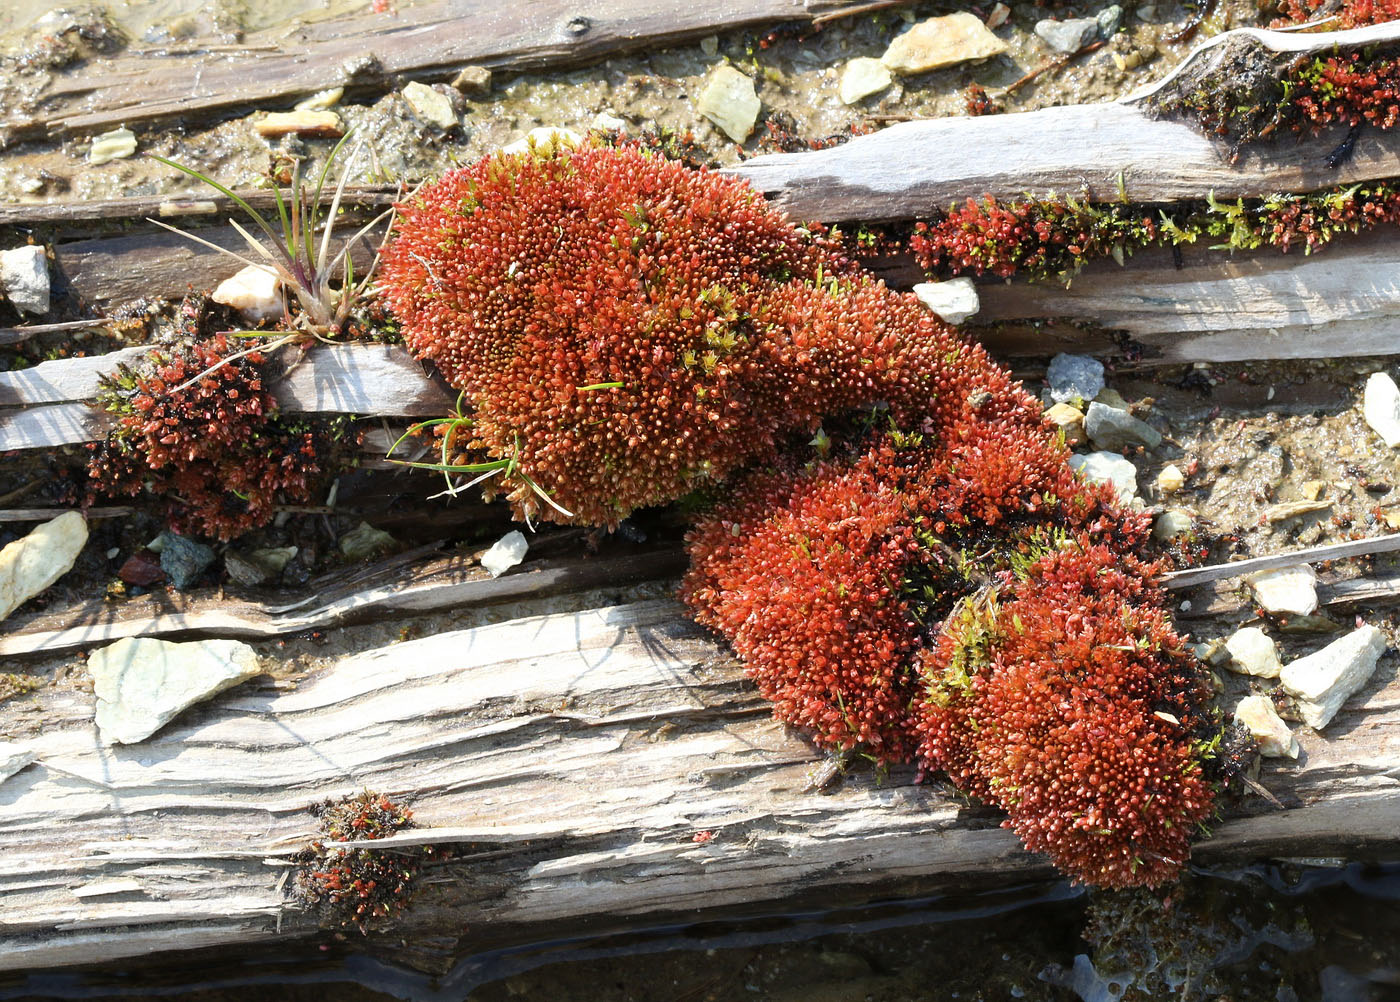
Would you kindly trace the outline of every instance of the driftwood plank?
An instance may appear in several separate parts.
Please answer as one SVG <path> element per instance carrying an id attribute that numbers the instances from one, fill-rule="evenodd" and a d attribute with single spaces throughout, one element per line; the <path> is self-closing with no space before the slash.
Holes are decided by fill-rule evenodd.
<path id="1" fill-rule="evenodd" d="M 1293 139 L 1250 146 L 1235 165 L 1227 162 L 1225 147 L 1180 121 L 1151 119 L 1140 107 L 1140 96 L 1113 103 L 1054 107 L 1025 113 L 965 118 L 946 118 L 902 123 L 825 150 L 758 157 L 728 171 L 747 180 L 795 218 L 828 222 L 897 220 L 920 216 L 966 198 L 1068 195 L 1102 201 L 1164 202 L 1201 199 L 1210 191 L 1223 198 L 1258 197 L 1281 191 L 1299 192 L 1400 174 L 1400 131 L 1368 131 L 1356 142 L 1354 159 L 1338 168 L 1328 168 L 1326 158 L 1346 129 L 1300 142 Z M 1352 31 L 1301 35 L 1244 30 L 1227 35 L 1278 38 L 1280 46 L 1302 44 L 1315 51 L 1362 40 L 1393 41 L 1400 36 L 1400 21 Z"/>
<path id="2" fill-rule="evenodd" d="M 0 705 L 0 734 L 30 743 L 39 761 L 3 783 L 0 825 L 0 967 L 13 969 L 100 962 L 152 952 L 303 936 L 312 928 L 282 890 L 283 863 L 312 833 L 306 806 L 325 797 L 375 789 L 410 801 L 426 830 L 404 840 L 462 846 L 463 860 L 441 866 L 386 948 L 402 936 L 517 929 L 588 920 L 591 927 L 787 899 L 807 889 L 829 904 L 867 894 L 1047 873 L 990 814 L 898 770 L 885 780 L 856 774 L 827 796 L 806 790 L 816 756 L 805 742 L 773 723 L 740 669 L 667 601 L 551 616 L 440 635 L 351 656 L 281 694 L 245 685 L 187 714 L 139 746 L 106 748 L 95 743 L 91 694 L 71 690 L 45 691 L 38 714 Z M 1395 846 L 1400 828 L 1400 792 L 1390 778 L 1400 734 L 1400 682 L 1376 681 L 1348 704 L 1324 738 L 1304 729 L 1299 764 L 1267 765 L 1261 782 L 1288 807 L 1277 811 L 1257 799 L 1235 808 L 1195 855 L 1201 860 Z"/>
<path id="3" fill-rule="evenodd" d="M 97 599 L 57 613 L 8 623 L 5 635 L 0 637 L 0 657 L 54 652 L 103 644 L 127 637 L 196 635 L 264 639 L 393 615 L 410 615 L 540 597 L 598 586 L 617 586 L 678 576 L 685 568 L 685 557 L 677 547 L 615 557 L 590 559 L 566 558 L 531 560 L 499 578 L 492 578 L 473 561 L 452 557 L 420 570 L 405 570 L 366 588 L 338 588 L 335 593 L 281 606 L 221 597 L 215 600 L 169 595 L 118 606 Z"/>
<path id="4" fill-rule="evenodd" d="M 280 406 L 291 413 L 342 413 L 368 417 L 391 416 L 434 417 L 450 414 L 456 398 L 401 347 L 380 344 L 317 345 L 272 388 Z M 100 375 L 140 356 L 147 348 L 132 348 L 93 358 L 57 360 L 16 372 L 0 374 L 0 403 L 24 405 L 22 409 L 0 412 L 0 451 L 76 444 L 104 437 L 108 424 L 106 417 L 80 401 L 96 395 Z"/>
<path id="5" fill-rule="evenodd" d="M 290 38 L 268 32 L 249 34 L 246 49 L 166 54 L 157 62 L 139 51 L 91 61 L 71 74 L 57 75 L 38 97 L 38 109 L 0 123 L 14 136 L 25 137 L 44 132 L 102 131 L 109 128 L 248 105 L 270 107 L 328 87 L 383 86 L 396 76 L 439 77 L 468 63 L 516 69 L 584 62 L 613 52 L 666 45 L 726 30 L 784 21 L 811 21 L 814 17 L 859 4 L 859 0 L 721 0 L 703 5 L 652 0 L 536 0 L 506 5 L 494 0 L 440 0 L 406 8 L 393 16 L 366 14 L 305 26 Z"/>

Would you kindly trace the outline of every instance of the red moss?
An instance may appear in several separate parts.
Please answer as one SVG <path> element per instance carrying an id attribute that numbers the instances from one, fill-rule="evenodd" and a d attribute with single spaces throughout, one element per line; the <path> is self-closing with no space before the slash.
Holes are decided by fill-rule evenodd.
<path id="1" fill-rule="evenodd" d="M 526 476 L 579 521 L 612 524 L 636 507 L 667 502 L 749 463 L 772 457 L 787 434 L 813 430 L 823 417 L 886 400 L 915 422 L 960 379 L 946 359 L 968 349 L 911 296 L 897 294 L 853 269 L 832 243 L 795 229 L 743 183 L 657 159 L 639 151 L 585 148 L 549 156 L 498 156 L 448 175 L 405 209 L 397 238 L 387 252 L 382 278 L 411 350 L 433 360 L 470 403 L 474 459 L 515 459 L 520 474 L 502 488 L 523 515 L 558 518 L 525 480 Z"/>
<path id="2" fill-rule="evenodd" d="M 967 656 L 967 631 L 951 633 L 921 667 L 931 681 L 919 755 L 927 767 L 947 770 L 961 786 L 1008 811 L 1007 822 L 1031 850 L 1046 852 L 1058 867 L 1077 880 L 1107 887 L 1154 885 L 1173 878 L 1187 859 L 1192 830 L 1211 813 L 1213 791 L 1203 774 L 1198 738 L 1209 730 L 1204 711 L 1209 695 L 1197 666 L 1170 625 L 1155 578 L 1156 571 L 1115 548 L 1081 539 L 1046 555 L 1009 592 L 1004 602 L 980 621 L 980 657 Z M 977 665 L 950 685 L 948 658 L 960 652 Z"/>
<path id="3" fill-rule="evenodd" d="M 1329 30 L 1339 30 L 1382 23 L 1400 19 L 1400 0 L 1347 0 L 1334 10 L 1330 0 L 1284 0 L 1278 5 L 1281 16 L 1272 23 L 1272 27 L 1282 27 L 1292 24 L 1305 23 L 1314 19 L 1327 7 L 1326 13 L 1335 17 L 1324 26 Z"/>
<path id="4" fill-rule="evenodd" d="M 928 272 L 993 274 L 1003 278 L 1022 272 L 1038 278 L 1072 273 L 1088 260 L 1156 241 L 1160 230 L 1153 214 L 1123 206 L 1099 206 L 1067 200 L 1025 200 L 1003 203 L 987 197 L 979 201 L 970 198 L 963 207 L 955 207 L 936 221 L 918 223 L 909 245 L 920 265 Z"/>
<path id="5" fill-rule="evenodd" d="M 1303 126 L 1315 132 L 1337 122 L 1353 126 L 1363 124 L 1384 130 L 1392 128 L 1400 119 L 1400 60 L 1368 51 L 1355 51 L 1318 58 L 1293 78 L 1289 101 L 1305 121 Z"/>
<path id="6" fill-rule="evenodd" d="M 553 155 L 498 155 L 449 174 L 404 208 L 396 237 L 386 254 L 381 278 L 413 352 L 434 361 L 454 386 L 465 390 L 475 417 L 476 446 L 487 458 L 517 457 L 520 469 L 583 522 L 614 523 L 635 507 L 667 501 L 772 449 L 780 433 L 815 421 L 824 375 L 802 369 L 802 348 L 763 315 L 766 299 L 779 285 L 824 279 L 845 268 L 835 256 L 792 226 L 743 183 L 665 161 L 636 150 L 587 148 Z M 551 518 L 529 487 L 518 481 L 507 486 L 519 511 Z"/>
<path id="7" fill-rule="evenodd" d="M 271 520 L 278 502 L 306 503 L 320 468 L 318 437 L 311 429 L 278 420 L 275 400 L 264 386 L 259 352 L 220 365 L 239 348 L 222 335 L 200 342 L 153 350 L 133 369 L 124 369 L 107 386 L 101 401 L 117 420 L 106 442 L 91 446 L 89 503 L 97 497 L 154 495 L 164 502 L 171 527 L 180 532 L 229 539 Z M 206 373 L 184 390 L 177 387 L 201 373 Z"/>

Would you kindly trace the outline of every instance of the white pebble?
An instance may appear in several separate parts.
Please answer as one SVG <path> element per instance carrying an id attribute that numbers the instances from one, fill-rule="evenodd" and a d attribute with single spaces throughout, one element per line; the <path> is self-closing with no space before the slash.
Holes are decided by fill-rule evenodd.
<path id="1" fill-rule="evenodd" d="M 488 571 L 493 578 L 498 577 L 506 571 L 522 562 L 527 553 L 529 544 L 524 534 L 517 530 L 513 530 L 499 539 L 481 558 L 481 566 Z"/>

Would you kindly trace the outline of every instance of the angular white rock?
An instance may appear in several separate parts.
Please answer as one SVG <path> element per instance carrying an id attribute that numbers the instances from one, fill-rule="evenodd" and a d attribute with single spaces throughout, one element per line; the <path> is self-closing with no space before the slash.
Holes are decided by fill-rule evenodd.
<path id="1" fill-rule="evenodd" d="M 414 116 L 445 131 L 454 128 L 458 123 L 457 117 L 450 100 L 447 96 L 422 83 L 415 81 L 404 85 L 401 94 Z"/>
<path id="2" fill-rule="evenodd" d="M 980 301 L 974 283 L 970 278 L 962 277 L 946 281 L 915 284 L 912 290 L 918 299 L 933 313 L 949 324 L 958 325 L 977 313 L 980 308 Z"/>
<path id="3" fill-rule="evenodd" d="M 843 73 L 839 88 L 839 96 L 844 104 L 851 105 L 890 86 L 893 81 L 893 76 L 889 68 L 878 59 L 869 57 L 857 57 L 848 63 Z"/>
<path id="4" fill-rule="evenodd" d="M 283 315 L 284 309 L 280 279 L 272 269 L 260 266 L 246 266 L 229 278 L 220 283 L 211 296 L 213 300 L 237 310 L 244 319 L 252 324 Z"/>
<path id="5" fill-rule="evenodd" d="M 493 578 L 498 577 L 506 571 L 522 562 L 527 553 L 529 544 L 524 534 L 517 530 L 513 530 L 499 539 L 481 558 L 481 566 L 488 571 Z"/>
<path id="6" fill-rule="evenodd" d="M 1117 490 L 1121 501 L 1127 504 L 1137 493 L 1136 468 L 1133 463 L 1122 456 L 1111 452 L 1095 452 L 1085 455 L 1072 455 L 1068 460 L 1070 467 L 1080 474 L 1089 483 L 1111 483 Z"/>
<path id="7" fill-rule="evenodd" d="M 713 71 L 697 102 L 697 111 L 717 126 L 735 142 L 744 142 L 753 131 L 761 106 L 750 78 L 732 66 L 722 65 Z"/>
<path id="8" fill-rule="evenodd" d="M 0 620 L 4 619 L 19 606 L 46 589 L 71 569 L 88 538 L 86 519 L 77 511 L 69 511 L 31 530 L 26 536 L 7 545 L 0 552 Z"/>
<path id="9" fill-rule="evenodd" d="M 100 165 L 115 159 L 128 158 L 137 151 L 137 142 L 134 133 L 129 129 L 122 127 L 94 137 L 89 148 L 88 161 L 90 165 Z"/>
<path id="10" fill-rule="evenodd" d="M 0 285 L 11 302 L 18 310 L 36 315 L 48 313 L 50 300 L 50 281 L 47 264 L 47 254 L 44 247 L 39 245 L 27 245 L 0 252 Z"/>
<path id="11" fill-rule="evenodd" d="M 1280 679 L 1284 689 L 1296 698 L 1305 723 L 1317 730 L 1325 727 L 1348 698 L 1362 687 L 1374 672 L 1377 662 L 1387 645 L 1385 634 L 1374 626 L 1367 625 L 1357 629 L 1319 651 L 1290 663 L 1281 670 Z"/>
<path id="12" fill-rule="evenodd" d="M 1317 573 L 1308 564 L 1262 571 L 1247 578 L 1257 604 L 1267 613 L 1305 616 L 1313 613 L 1318 607 L 1316 589 Z"/>
<path id="13" fill-rule="evenodd" d="M 575 148 L 583 142 L 583 137 L 578 133 L 570 129 L 551 126 L 541 126 L 530 130 L 526 136 L 502 147 L 501 152 L 510 155 L 519 154 L 528 152 L 532 144 L 539 155 L 551 156 L 557 146 L 563 148 Z"/>
<path id="14" fill-rule="evenodd" d="M 1260 693 L 1245 698 L 1235 707 L 1234 715 L 1236 722 L 1247 729 L 1258 743 L 1261 756 L 1266 757 L 1287 757 L 1296 759 L 1299 751 L 1298 742 L 1286 724 L 1278 715 L 1270 698 Z"/>
<path id="15" fill-rule="evenodd" d="M 96 697 L 96 722 L 103 744 L 129 744 L 144 740 L 192 704 L 205 700 L 261 672 L 256 653 L 247 644 L 232 640 L 210 640 L 179 644 L 152 638 L 125 638 L 92 654 L 88 662 Z"/>
<path id="16" fill-rule="evenodd" d="M 1238 630 L 1224 641 L 1224 645 L 1230 656 L 1229 668 L 1237 672 L 1263 678 L 1278 678 L 1282 666 L 1277 655 L 1276 643 L 1258 627 L 1246 627 Z"/>
<path id="17" fill-rule="evenodd" d="M 1385 442 L 1389 448 L 1400 446 L 1400 388 L 1388 374 L 1378 371 L 1369 377 L 1363 394 L 1363 415 L 1366 422 Z"/>
<path id="18" fill-rule="evenodd" d="M 36 759 L 36 753 L 27 745 L 9 742 L 0 742 L 0 784 L 17 773 Z"/>
<path id="19" fill-rule="evenodd" d="M 921 21 L 893 40 L 880 60 L 894 72 L 903 75 L 917 74 L 960 63 L 1002 54 L 1008 50 L 1007 44 L 989 31 L 981 19 L 968 12 L 959 12 Z"/>

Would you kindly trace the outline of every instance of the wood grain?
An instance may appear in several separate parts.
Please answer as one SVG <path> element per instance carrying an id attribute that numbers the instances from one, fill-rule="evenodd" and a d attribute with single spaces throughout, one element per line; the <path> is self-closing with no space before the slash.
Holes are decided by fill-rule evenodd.
<path id="1" fill-rule="evenodd" d="M 255 106 L 274 110 L 306 95 L 334 86 L 383 88 L 399 78 L 447 79 L 464 64 L 520 69 L 585 62 L 616 52 L 664 46 L 726 30 L 785 21 L 804 21 L 857 4 L 860 0 L 720 0 L 702 5 L 663 0 L 519 0 L 507 4 L 494 0 L 438 0 L 406 8 L 393 15 L 362 14 L 306 25 L 291 34 L 264 32 L 248 34 L 245 49 L 194 50 L 162 55 L 158 61 L 138 51 L 90 61 L 71 73 L 55 75 L 28 109 L 12 113 L 0 126 L 19 139 L 41 134 L 94 133 L 119 126 Z"/>
<path id="2" fill-rule="evenodd" d="M 32 744 L 39 761 L 0 785 L 0 897 L 0 969 L 102 962 L 161 951 L 302 937 L 313 927 L 278 888 L 286 859 L 313 833 L 308 804 L 373 788 L 410 802 L 427 830 L 413 837 L 461 847 L 463 862 L 433 870 L 436 882 L 379 947 L 391 950 L 400 936 L 547 928 L 586 920 L 593 926 L 774 901 L 814 888 L 828 904 L 881 892 L 1048 874 L 1042 860 L 1024 853 L 995 816 L 899 769 L 885 780 L 859 773 L 826 796 L 805 790 L 817 757 L 807 743 L 777 725 L 740 670 L 669 602 L 652 602 L 447 633 L 347 657 L 283 693 L 250 683 L 192 710 L 142 745 L 105 748 L 94 739 L 92 696 L 72 689 L 45 690 L 35 713 L 14 700 L 0 706 L 0 734 Z M 1390 777 L 1400 736 L 1400 686 L 1388 669 L 1348 704 L 1324 737 L 1304 729 L 1299 763 L 1267 764 L 1261 780 L 1288 808 L 1278 812 L 1258 799 L 1230 807 L 1212 839 L 1196 847 L 1197 860 L 1393 848 L 1400 832 L 1400 791 Z"/>

